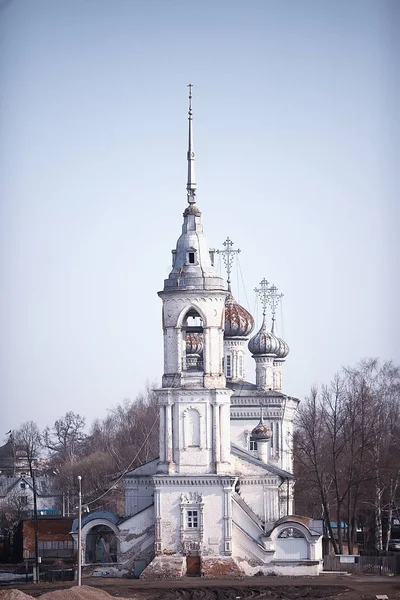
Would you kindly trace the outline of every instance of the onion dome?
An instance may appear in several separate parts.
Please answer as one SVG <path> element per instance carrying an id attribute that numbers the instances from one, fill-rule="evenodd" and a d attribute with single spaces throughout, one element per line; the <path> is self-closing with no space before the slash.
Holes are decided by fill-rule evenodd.
<path id="1" fill-rule="evenodd" d="M 285 343 L 267 329 L 266 318 L 264 314 L 263 322 L 261 328 L 255 336 L 251 338 L 248 344 L 248 348 L 253 355 L 276 355 L 280 350 L 280 342 L 282 341 L 284 345 Z"/>
<path id="2" fill-rule="evenodd" d="M 237 303 L 230 292 L 228 292 L 225 302 L 225 317 L 224 338 L 245 337 L 251 333 L 254 327 L 254 320 L 250 313 L 247 310 Z"/>
<path id="3" fill-rule="evenodd" d="M 203 352 L 203 341 L 202 336 L 196 333 L 186 333 L 186 355 L 191 355 L 195 354 L 201 356 Z"/>
<path id="4" fill-rule="evenodd" d="M 257 441 L 264 440 L 268 440 L 272 437 L 272 433 L 270 428 L 264 423 L 262 419 L 261 419 L 260 423 L 252 430 L 251 436 L 252 440 Z"/>
<path id="5" fill-rule="evenodd" d="M 276 353 L 276 358 L 279 359 L 285 359 L 289 352 L 289 347 L 287 343 L 282 339 L 281 338 L 277 338 L 279 343 L 279 348 L 277 352 Z"/>

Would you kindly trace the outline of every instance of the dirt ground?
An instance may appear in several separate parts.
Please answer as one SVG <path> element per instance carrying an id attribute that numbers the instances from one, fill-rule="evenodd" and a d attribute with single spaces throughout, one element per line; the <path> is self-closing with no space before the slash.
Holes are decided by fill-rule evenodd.
<path id="1" fill-rule="evenodd" d="M 41 583 L 37 585 L 27 584 L 4 586 L 0 589 L 0 600 L 30 600 L 29 596 L 37 597 L 42 596 L 42 600 L 113 600 L 110 596 L 135 600 L 244 600 L 253 599 L 275 600 L 316 599 L 347 600 L 375 600 L 377 595 L 385 595 L 391 600 L 400 600 L 400 577 L 342 575 L 338 574 L 321 575 L 317 578 L 305 577 L 256 577 L 231 580 L 208 580 L 197 578 L 184 578 L 177 581 L 147 581 L 128 579 L 84 578 L 82 588 L 78 589 L 73 582 L 63 583 Z M 21 592 L 12 591 L 17 589 Z"/>

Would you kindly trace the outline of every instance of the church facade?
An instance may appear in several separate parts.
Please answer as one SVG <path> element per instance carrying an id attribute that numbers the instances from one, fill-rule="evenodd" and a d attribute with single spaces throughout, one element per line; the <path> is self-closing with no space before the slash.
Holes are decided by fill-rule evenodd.
<path id="1" fill-rule="evenodd" d="M 113 526 L 119 543 L 118 560 L 120 568 L 128 568 L 136 561 L 141 561 L 143 578 L 173 578 L 189 574 L 216 577 L 274 573 L 279 574 L 318 574 L 323 566 L 320 523 L 293 515 L 293 420 L 299 401 L 282 391 L 283 366 L 289 351 L 287 344 L 275 334 L 275 309 L 279 296 L 276 289 L 263 279 L 259 289 L 263 310 L 263 322 L 254 336 L 254 319 L 233 297 L 228 268 L 228 284 L 219 276 L 215 264 L 216 252 L 210 248 L 201 223 L 201 213 L 197 205 L 194 162 L 192 100 L 190 86 L 187 197 L 181 234 L 172 253 L 171 271 L 161 291 L 164 356 L 162 387 L 156 391 L 159 405 L 159 457 L 125 474 L 126 518 Z M 255 362 L 255 384 L 247 382 L 245 375 L 245 357 L 249 350 Z M 268 327 L 268 305 L 272 311 L 271 328 Z M 228 237 L 226 248 L 229 255 L 230 242 Z"/>

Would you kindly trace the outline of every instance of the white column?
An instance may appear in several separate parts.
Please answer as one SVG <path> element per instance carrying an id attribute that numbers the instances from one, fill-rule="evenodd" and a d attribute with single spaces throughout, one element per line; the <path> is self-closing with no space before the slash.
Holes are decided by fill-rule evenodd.
<path id="1" fill-rule="evenodd" d="M 204 327 L 203 330 L 203 369 L 205 374 L 209 374 L 210 372 L 210 328 L 208 327 Z"/>
<path id="2" fill-rule="evenodd" d="M 187 446 L 187 438 L 186 440 L 187 433 L 186 416 L 186 412 L 183 412 L 182 417 L 182 449 L 185 450 L 186 450 Z M 179 442 L 179 447 L 180 449 L 181 445 Z"/>
<path id="3" fill-rule="evenodd" d="M 160 489 L 156 487 L 154 489 L 154 499 L 155 521 L 155 553 L 159 555 L 162 551 L 162 541 L 161 518 L 161 506 Z"/>
<path id="4" fill-rule="evenodd" d="M 159 452 L 160 462 L 165 462 L 165 454 L 166 456 L 165 447 L 165 408 L 163 405 L 159 407 L 160 429 L 159 440 Z"/>
<path id="5" fill-rule="evenodd" d="M 166 461 L 169 463 L 173 462 L 173 455 L 172 432 L 172 408 L 171 404 L 167 404 L 166 407 Z"/>
<path id="6" fill-rule="evenodd" d="M 279 516 L 280 518 L 279 511 L 279 499 L 278 492 L 277 488 L 273 490 L 273 499 L 272 504 L 273 508 L 273 512 L 271 516 L 271 520 L 274 521 L 278 520 Z"/>
<path id="7" fill-rule="evenodd" d="M 267 463 L 268 463 L 269 444 L 269 440 L 257 440 L 257 443 L 258 457 L 262 462 Z"/>
<path id="8" fill-rule="evenodd" d="M 231 498 L 232 491 L 232 487 L 224 487 L 224 555 L 232 555 L 232 496 Z"/>
<path id="9" fill-rule="evenodd" d="M 220 435 L 221 457 L 221 462 L 229 462 L 230 452 L 230 408 L 229 404 L 221 404 L 220 407 Z"/>
<path id="10" fill-rule="evenodd" d="M 220 452 L 220 420 L 219 405 L 215 404 L 213 406 L 213 413 L 214 419 L 213 428 L 214 440 L 213 438 L 214 454 L 214 460 L 217 466 L 221 459 Z"/>

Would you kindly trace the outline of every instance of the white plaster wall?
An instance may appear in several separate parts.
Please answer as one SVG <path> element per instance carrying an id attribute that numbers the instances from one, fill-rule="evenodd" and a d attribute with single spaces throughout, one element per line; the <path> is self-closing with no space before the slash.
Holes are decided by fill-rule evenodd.
<path id="1" fill-rule="evenodd" d="M 245 485 L 240 485 L 240 495 L 243 499 L 260 518 L 268 523 L 275 522 L 279 517 L 278 488 L 276 482 L 275 484 L 271 483 L 270 485 L 263 484 Z"/>
<path id="2" fill-rule="evenodd" d="M 322 559 L 317 558 L 317 553 L 315 553 L 316 558 L 314 560 L 314 552 L 310 550 L 311 560 L 304 560 L 298 561 L 289 559 L 287 560 L 278 560 L 275 555 L 275 540 L 268 544 L 268 549 L 264 549 L 260 544 L 256 543 L 250 538 L 248 532 L 243 528 L 241 529 L 234 523 L 233 532 L 233 539 L 234 557 L 247 576 L 253 576 L 261 572 L 265 575 L 273 573 L 278 575 L 299 576 L 317 576 L 322 571 L 323 565 Z M 311 547 L 316 546 L 312 542 Z"/>
<path id="3" fill-rule="evenodd" d="M 262 569 L 273 557 L 273 553 L 267 551 L 260 545 L 253 542 L 248 536 L 247 532 L 239 527 L 234 522 L 233 531 L 233 542 L 234 556 L 240 566 L 244 571 L 246 575 L 250 576 L 254 575 Z"/>
<path id="4" fill-rule="evenodd" d="M 150 481 L 146 484 L 136 484 L 134 483 L 126 484 L 125 497 L 125 512 L 126 516 L 134 515 L 153 503 L 154 495 L 154 486 Z"/>
<path id="5" fill-rule="evenodd" d="M 245 431 L 250 433 L 257 423 L 257 421 L 245 420 L 230 420 L 231 440 L 232 443 L 239 446 L 247 451 L 246 438 Z"/>
<path id="6" fill-rule="evenodd" d="M 160 428 L 160 454 L 161 460 L 165 459 L 168 463 L 166 472 L 190 474 L 192 475 L 213 472 L 213 464 L 220 461 L 230 462 L 230 419 L 229 408 L 232 391 L 228 389 L 192 389 L 178 388 L 170 390 L 157 390 L 158 400 L 161 410 L 165 409 L 165 416 L 161 419 Z M 188 434 L 190 430 L 188 416 L 191 410 L 198 413 L 200 432 L 198 437 L 200 441 L 200 446 L 192 444 Z"/>
<path id="7" fill-rule="evenodd" d="M 149 507 L 141 512 L 141 513 L 131 517 L 119 525 L 120 552 L 124 554 L 128 552 L 136 545 L 141 542 L 146 531 L 154 525 L 154 506 L 149 506 Z M 151 539 L 154 541 L 154 534 Z"/>
<path id="8" fill-rule="evenodd" d="M 262 529 L 258 526 L 244 510 L 234 501 L 232 506 L 233 516 L 233 522 L 237 525 L 253 538 L 258 541 L 260 537 L 263 533 Z"/>
<path id="9" fill-rule="evenodd" d="M 321 562 L 314 564 L 297 564 L 295 560 L 293 564 L 287 563 L 285 564 L 281 563 L 271 564 L 269 569 L 278 575 L 283 576 L 318 576 L 322 572 L 323 568 L 323 563 Z"/>
<path id="10" fill-rule="evenodd" d="M 203 494 L 203 532 L 202 551 L 204 556 L 224 554 L 224 492 L 221 486 L 201 487 L 176 486 L 172 489 L 162 489 L 160 499 L 161 527 L 162 553 L 181 553 L 181 494 L 193 491 Z M 185 530 L 184 535 L 188 539 L 198 540 L 200 535 L 200 526 L 199 529 Z M 201 510 L 197 506 L 193 505 L 193 509 Z"/>

